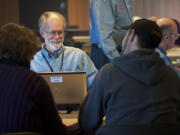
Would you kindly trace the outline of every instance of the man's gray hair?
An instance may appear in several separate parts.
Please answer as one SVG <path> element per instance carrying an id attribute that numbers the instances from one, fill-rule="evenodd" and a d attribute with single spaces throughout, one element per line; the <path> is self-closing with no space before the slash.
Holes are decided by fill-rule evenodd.
<path id="1" fill-rule="evenodd" d="M 66 21 L 64 17 L 64 16 L 57 12 L 50 11 L 46 11 L 48 12 L 45 12 L 40 16 L 38 24 L 39 25 L 39 29 L 41 30 L 45 30 L 47 23 L 48 16 L 49 17 L 53 15 L 55 15 L 63 22 L 63 26 L 65 29 L 66 25 Z"/>

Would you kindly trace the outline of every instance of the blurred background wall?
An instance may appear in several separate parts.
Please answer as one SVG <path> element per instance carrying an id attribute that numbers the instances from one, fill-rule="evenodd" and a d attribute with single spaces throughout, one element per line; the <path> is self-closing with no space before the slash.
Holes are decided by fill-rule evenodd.
<path id="1" fill-rule="evenodd" d="M 9 22 L 14 22 L 19 23 L 19 0 L 0 0 L 0 25 L 2 25 Z"/>
<path id="2" fill-rule="evenodd" d="M 30 28 L 35 30 L 39 29 L 37 27 L 37 22 L 40 15 L 43 12 L 47 10 L 51 10 L 61 12 L 66 18 L 68 22 L 68 25 L 71 26 L 76 27 L 81 30 L 88 30 L 89 28 L 89 15 L 88 8 L 89 0 L 0 0 L 0 25 L 2 25 L 9 22 L 13 22 L 25 25 Z M 179 4 L 180 6 L 180 0 L 131 0 L 134 8 L 134 14 L 135 16 L 146 17 L 154 16 L 161 17 L 169 17 L 178 19 L 180 22 L 180 9 Z"/>

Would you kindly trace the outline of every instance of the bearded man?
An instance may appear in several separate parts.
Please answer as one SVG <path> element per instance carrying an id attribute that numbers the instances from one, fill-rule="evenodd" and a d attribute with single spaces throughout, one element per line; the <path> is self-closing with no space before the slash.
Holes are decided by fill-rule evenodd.
<path id="1" fill-rule="evenodd" d="M 81 50 L 77 48 L 64 46 L 63 44 L 64 38 L 64 30 L 66 26 L 66 22 L 64 17 L 59 13 L 55 12 L 46 12 L 41 15 L 41 16 L 39 20 L 39 29 L 41 37 L 43 38 L 45 43 L 42 45 L 42 49 L 38 52 L 35 54 L 34 58 L 31 63 L 31 70 L 37 72 L 55 72 L 76 71 L 82 71 L 86 72 L 87 78 L 87 87 L 88 89 L 91 85 L 96 75 L 97 71 L 93 63 L 86 53 Z"/>

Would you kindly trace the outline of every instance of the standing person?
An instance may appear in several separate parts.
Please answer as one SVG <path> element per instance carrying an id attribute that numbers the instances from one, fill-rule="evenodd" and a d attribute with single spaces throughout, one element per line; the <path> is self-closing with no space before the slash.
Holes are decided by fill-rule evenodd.
<path id="1" fill-rule="evenodd" d="M 166 65 L 157 52 L 155 52 L 155 48 L 159 45 L 162 35 L 161 31 L 155 22 L 150 20 L 145 19 L 141 19 L 134 22 L 130 27 L 128 32 L 123 40 L 122 45 L 122 51 L 123 55 L 114 59 L 112 63 L 105 65 L 98 73 L 90 90 L 89 91 L 80 111 L 79 118 L 79 123 L 82 129 L 86 131 L 93 131 L 97 130 L 100 126 L 104 116 L 106 117 L 105 124 L 111 126 L 111 125 L 139 123 L 162 122 L 175 122 L 180 120 L 180 81 L 175 71 Z"/>
<path id="2" fill-rule="evenodd" d="M 31 70 L 35 71 L 36 72 L 55 72 L 76 71 L 85 71 L 87 76 L 87 85 L 88 89 L 90 87 L 97 72 L 97 70 L 94 65 L 93 63 L 86 53 L 81 50 L 77 48 L 65 46 L 63 45 L 64 37 L 64 30 L 66 25 L 65 18 L 60 14 L 56 12 L 46 12 L 41 15 L 41 16 L 39 20 L 39 25 L 40 33 L 45 42 L 42 46 L 41 50 L 35 54 L 34 58 L 31 63 Z"/>
<path id="3" fill-rule="evenodd" d="M 174 69 L 175 69 L 179 76 L 180 78 L 180 71 L 176 69 L 174 65 L 172 63 L 170 59 L 167 55 L 166 51 L 169 49 L 174 47 L 176 39 L 180 38 L 179 37 L 177 26 L 176 24 L 172 19 L 168 18 L 161 18 L 156 21 L 156 22 L 160 28 L 162 32 L 162 35 L 163 33 L 162 39 L 159 45 L 156 49 L 156 50 L 160 55 L 160 57 L 164 60 L 166 64 Z"/>
<path id="4" fill-rule="evenodd" d="M 127 25 L 131 24 L 133 20 L 133 12 L 130 0 L 90 0 L 90 40 L 92 45 L 90 53 L 90 57 L 94 63 L 97 69 L 99 69 L 105 64 L 111 62 L 116 57 L 120 56 L 120 53 L 121 43 L 126 31 L 121 29 L 120 26 Z"/>
<path id="5" fill-rule="evenodd" d="M 12 23 L 10 23 L 5 25 L 0 28 L 0 111 L 0 133 L 15 132 L 36 132 L 41 133 L 44 135 L 65 135 L 67 131 L 60 118 L 56 109 L 50 89 L 46 82 L 38 75 L 30 70 L 30 61 L 33 57 L 33 54 L 37 51 L 37 47 L 40 43 L 40 39 L 30 30 L 22 26 Z"/>

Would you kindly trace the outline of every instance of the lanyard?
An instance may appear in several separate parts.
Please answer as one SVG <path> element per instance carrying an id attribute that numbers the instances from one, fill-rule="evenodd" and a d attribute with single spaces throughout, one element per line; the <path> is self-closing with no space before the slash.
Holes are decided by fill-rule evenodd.
<path id="1" fill-rule="evenodd" d="M 47 59 L 43 53 L 41 51 L 41 53 L 47 64 L 51 71 L 52 72 L 54 72 L 52 67 Z M 63 63 L 64 56 L 64 52 L 65 50 L 63 48 L 62 52 L 62 56 L 60 68 L 60 73 L 62 71 Z"/>

